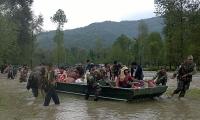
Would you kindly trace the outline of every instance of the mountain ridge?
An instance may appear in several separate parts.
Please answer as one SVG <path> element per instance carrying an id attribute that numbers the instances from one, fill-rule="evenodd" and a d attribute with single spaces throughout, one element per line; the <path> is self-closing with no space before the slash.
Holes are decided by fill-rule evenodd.
<path id="1" fill-rule="evenodd" d="M 98 22 L 92 23 L 84 27 L 77 28 L 68 30 L 64 30 L 64 43 L 67 48 L 78 47 L 87 49 L 92 48 L 94 48 L 95 44 L 95 41 L 98 39 L 102 40 L 103 43 L 105 47 L 107 47 L 111 45 L 116 39 L 118 37 L 122 34 L 123 34 L 131 38 L 135 37 L 136 38 L 137 38 L 138 32 L 138 25 L 140 21 L 141 20 L 135 20 L 131 21 L 119 21 L 121 22 L 110 21 Z M 38 35 L 38 41 L 39 47 L 45 48 L 48 49 L 52 49 L 54 45 L 53 39 L 55 35 L 55 30 L 53 31 L 43 32 Z M 154 18 L 142 19 L 148 26 L 149 32 L 157 32 L 162 33 L 162 30 L 164 26 L 163 18 L 159 17 L 152 17 Z"/>

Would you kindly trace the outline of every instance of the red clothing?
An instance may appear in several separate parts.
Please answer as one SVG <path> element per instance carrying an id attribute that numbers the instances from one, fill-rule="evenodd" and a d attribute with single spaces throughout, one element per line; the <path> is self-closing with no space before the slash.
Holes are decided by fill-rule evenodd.
<path id="1" fill-rule="evenodd" d="M 125 76 L 125 77 L 123 81 L 118 80 L 120 79 L 118 77 L 117 84 L 118 87 L 129 88 L 131 87 L 131 84 L 128 83 L 130 82 L 134 79 L 129 75 Z"/>

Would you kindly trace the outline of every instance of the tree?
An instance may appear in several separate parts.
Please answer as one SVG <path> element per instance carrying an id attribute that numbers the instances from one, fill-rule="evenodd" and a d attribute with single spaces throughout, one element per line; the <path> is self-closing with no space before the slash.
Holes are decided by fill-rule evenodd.
<path id="1" fill-rule="evenodd" d="M 58 9 L 58 11 L 52 16 L 54 17 L 51 17 L 52 22 L 57 23 L 57 28 L 58 30 L 62 30 L 62 28 L 63 28 L 65 23 L 67 23 L 67 19 L 65 14 L 63 10 L 62 9 Z"/>
<path id="2" fill-rule="evenodd" d="M 122 34 L 122 35 L 118 37 L 116 41 L 113 43 L 110 55 L 111 56 L 111 60 L 117 60 L 125 64 L 129 64 L 131 60 L 131 56 L 130 56 L 132 51 L 130 51 L 131 49 L 130 50 L 131 44 L 131 39 L 127 37 L 128 36 Z"/>
<path id="3" fill-rule="evenodd" d="M 34 53 L 36 49 L 37 45 L 36 47 L 37 36 L 41 31 L 42 33 L 43 28 L 42 30 L 43 22 L 43 16 L 41 15 L 37 16 L 39 17 L 35 16 L 34 16 L 31 24 L 32 34 L 31 49 L 31 69 L 33 66 L 33 61 Z"/>
<path id="4" fill-rule="evenodd" d="M 145 58 L 143 57 L 147 55 L 145 54 L 147 41 L 146 41 L 148 34 L 148 27 L 146 23 L 142 20 L 139 22 L 138 29 L 138 38 L 136 40 L 135 48 L 137 49 L 136 52 L 137 52 L 136 55 L 136 61 L 140 63 L 138 64 L 142 64 L 146 61 L 144 61 Z"/>
<path id="5" fill-rule="evenodd" d="M 16 28 L 13 30 L 18 32 L 17 37 L 17 43 L 19 47 L 20 59 L 19 63 L 22 64 L 26 64 L 30 63 L 31 51 L 33 50 L 31 49 L 32 43 L 32 34 L 31 25 L 33 18 L 33 14 L 31 10 L 31 5 L 32 7 L 33 0 L 2 0 L 1 3 L 0 7 L 2 11 L 1 12 L 5 15 L 14 23 L 15 23 L 16 27 Z"/>
<path id="6" fill-rule="evenodd" d="M 196 21 L 199 21 L 200 1 L 198 0 L 156 0 L 156 10 L 157 14 L 163 16 L 165 21 L 164 33 L 166 41 L 166 44 L 167 56 L 170 66 L 179 64 L 187 54 L 192 54 L 196 53 L 195 51 L 191 51 L 191 47 L 189 46 L 193 46 L 195 48 L 199 48 L 199 42 L 195 41 L 195 40 L 199 39 L 199 37 L 194 39 L 194 36 L 199 36 L 199 22 Z"/>
<path id="7" fill-rule="evenodd" d="M 1 42 L 0 47 L 0 64 L 6 63 L 17 64 L 19 61 L 19 48 L 17 42 L 17 33 L 18 35 L 17 31 L 12 30 L 16 28 L 16 25 L 11 21 L 9 19 L 2 15 L 0 15 L 0 44 Z"/>
<path id="8" fill-rule="evenodd" d="M 52 22 L 57 23 L 57 27 L 56 34 L 54 38 L 54 41 L 56 45 L 55 51 L 56 53 L 57 64 L 60 65 L 60 63 L 65 63 L 66 59 L 65 61 L 65 55 L 66 55 L 65 51 L 64 42 L 64 33 L 63 31 L 64 23 L 68 22 L 67 21 L 66 16 L 63 10 L 59 9 L 53 16 L 54 17 L 51 17 Z"/>
<path id="9" fill-rule="evenodd" d="M 3 22 L 5 23 L 4 27 L 2 27 L 4 32 L 10 36 L 5 36 L 4 39 L 7 38 L 6 42 L 3 42 L 3 46 L 9 45 L 10 46 L 6 51 L 11 51 L 7 55 L 10 58 L 5 57 L 6 61 L 9 61 L 9 63 L 22 64 L 32 64 L 33 53 L 36 46 L 36 35 L 43 29 L 41 28 L 43 21 L 43 19 L 41 15 L 37 17 L 33 15 L 31 8 L 33 1 L 34 0 L 1 0 L 0 3 L 0 17 L 7 21 Z M 13 60 L 8 60 L 11 59 L 11 55 L 13 58 Z M 11 52 L 12 50 L 16 52 Z M 4 54 L 6 54 L 6 53 L 4 50 Z"/>
<path id="10" fill-rule="evenodd" d="M 149 50 L 148 55 L 148 61 L 149 61 L 151 65 L 155 66 L 157 65 L 159 66 L 163 60 L 162 58 L 164 57 L 164 50 L 163 46 L 164 48 L 163 44 L 160 34 L 156 32 L 153 32 L 149 34 L 148 39 L 148 52 Z"/>

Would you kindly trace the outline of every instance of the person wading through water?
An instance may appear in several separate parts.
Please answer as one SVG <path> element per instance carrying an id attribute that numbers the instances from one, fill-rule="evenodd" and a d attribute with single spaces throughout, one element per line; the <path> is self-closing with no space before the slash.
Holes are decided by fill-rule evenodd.
<path id="1" fill-rule="evenodd" d="M 47 75 L 45 79 L 46 80 L 45 85 L 46 94 L 44 102 L 44 106 L 48 106 L 50 102 L 51 99 L 51 97 L 56 105 L 60 104 L 60 102 L 57 94 L 55 88 L 56 81 L 56 77 L 52 66 L 50 63 L 48 66 L 48 70 Z"/>
<path id="2" fill-rule="evenodd" d="M 26 88 L 28 89 L 26 90 L 32 89 L 32 92 L 34 97 L 38 97 L 39 82 L 39 79 L 40 71 L 32 71 L 29 76 Z"/>
<path id="3" fill-rule="evenodd" d="M 173 75 L 172 79 L 174 79 L 177 75 L 177 82 L 178 82 L 176 90 L 174 90 L 174 91 L 171 95 L 172 98 L 174 95 L 175 94 L 181 93 L 179 95 L 179 100 L 182 97 L 186 96 L 185 95 L 186 90 L 188 90 L 190 85 L 190 83 L 192 80 L 192 75 L 193 75 L 197 72 L 196 69 L 196 65 L 193 61 L 193 56 L 192 55 L 188 56 L 186 60 L 179 66 Z"/>
<path id="4" fill-rule="evenodd" d="M 87 77 L 87 88 L 86 92 L 85 99 L 88 100 L 91 93 L 94 93 L 94 101 L 98 101 L 98 98 L 101 91 L 101 88 L 98 82 L 100 79 L 101 78 L 100 75 L 99 71 L 95 70 L 94 66 L 93 69 L 92 67 L 90 73 Z"/>

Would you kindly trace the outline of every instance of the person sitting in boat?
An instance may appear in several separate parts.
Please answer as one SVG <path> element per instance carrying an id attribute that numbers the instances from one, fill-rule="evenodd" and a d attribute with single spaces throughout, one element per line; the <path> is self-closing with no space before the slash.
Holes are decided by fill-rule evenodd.
<path id="1" fill-rule="evenodd" d="M 84 69 L 82 65 L 78 65 L 80 66 L 77 66 L 75 72 L 76 70 L 77 76 L 77 78 L 79 78 L 83 77 L 84 73 Z"/>
<path id="2" fill-rule="evenodd" d="M 127 67 L 123 67 L 121 70 L 120 74 L 120 78 L 119 76 L 118 79 L 116 82 L 116 87 L 130 88 L 137 89 L 138 89 L 144 86 L 144 81 L 142 80 L 138 80 L 131 76 L 129 69 Z"/>
<path id="3" fill-rule="evenodd" d="M 67 77 L 65 81 L 65 83 L 75 83 L 75 81 L 77 77 L 76 78 L 77 75 L 75 71 L 73 70 L 68 70 L 67 73 Z"/>
<path id="4" fill-rule="evenodd" d="M 92 66 L 90 60 L 88 60 L 90 59 L 86 60 L 85 71 L 86 73 L 86 71 L 90 71 L 90 70 Z"/>
<path id="5" fill-rule="evenodd" d="M 117 61 L 114 61 L 114 63 L 112 67 L 112 78 L 115 82 L 116 81 L 120 73 L 120 67 Z"/>
<path id="6" fill-rule="evenodd" d="M 155 80 L 156 85 L 161 85 L 159 84 L 166 85 L 167 81 L 167 73 L 165 68 L 163 67 L 161 67 L 161 68 L 156 74 L 153 78 L 154 82 Z"/>
<path id="7" fill-rule="evenodd" d="M 84 70 L 83 66 L 82 65 L 78 65 L 76 68 L 75 73 L 76 71 L 76 78 L 75 83 L 82 83 L 83 82 Z"/>
<path id="8" fill-rule="evenodd" d="M 128 68 L 127 67 L 123 67 L 121 70 L 120 74 L 117 80 L 116 81 L 116 87 L 131 88 L 132 86 L 131 82 L 135 79 L 134 78 L 130 76 L 130 73 Z"/>
<path id="9" fill-rule="evenodd" d="M 135 62 L 132 62 L 131 65 L 131 76 L 138 80 L 143 80 L 143 77 L 144 79 L 143 71 L 142 67 Z"/>
<path id="10" fill-rule="evenodd" d="M 67 76 L 67 74 L 64 68 L 65 67 L 60 67 L 59 72 L 56 73 L 58 73 L 57 77 L 57 81 L 60 82 L 66 82 Z"/>
<path id="11" fill-rule="evenodd" d="M 106 74 L 105 72 L 105 77 L 110 80 L 112 79 L 112 73 L 111 69 L 110 64 L 106 63 L 105 66 L 105 70 Z"/>
<path id="12" fill-rule="evenodd" d="M 88 100 L 91 93 L 94 92 L 95 97 L 94 95 L 94 101 L 98 101 L 98 98 L 101 91 L 101 88 L 98 82 L 99 82 L 100 75 L 99 71 L 97 71 L 94 67 L 92 68 L 91 69 L 90 73 L 87 77 L 87 88 L 86 92 L 85 99 Z"/>

